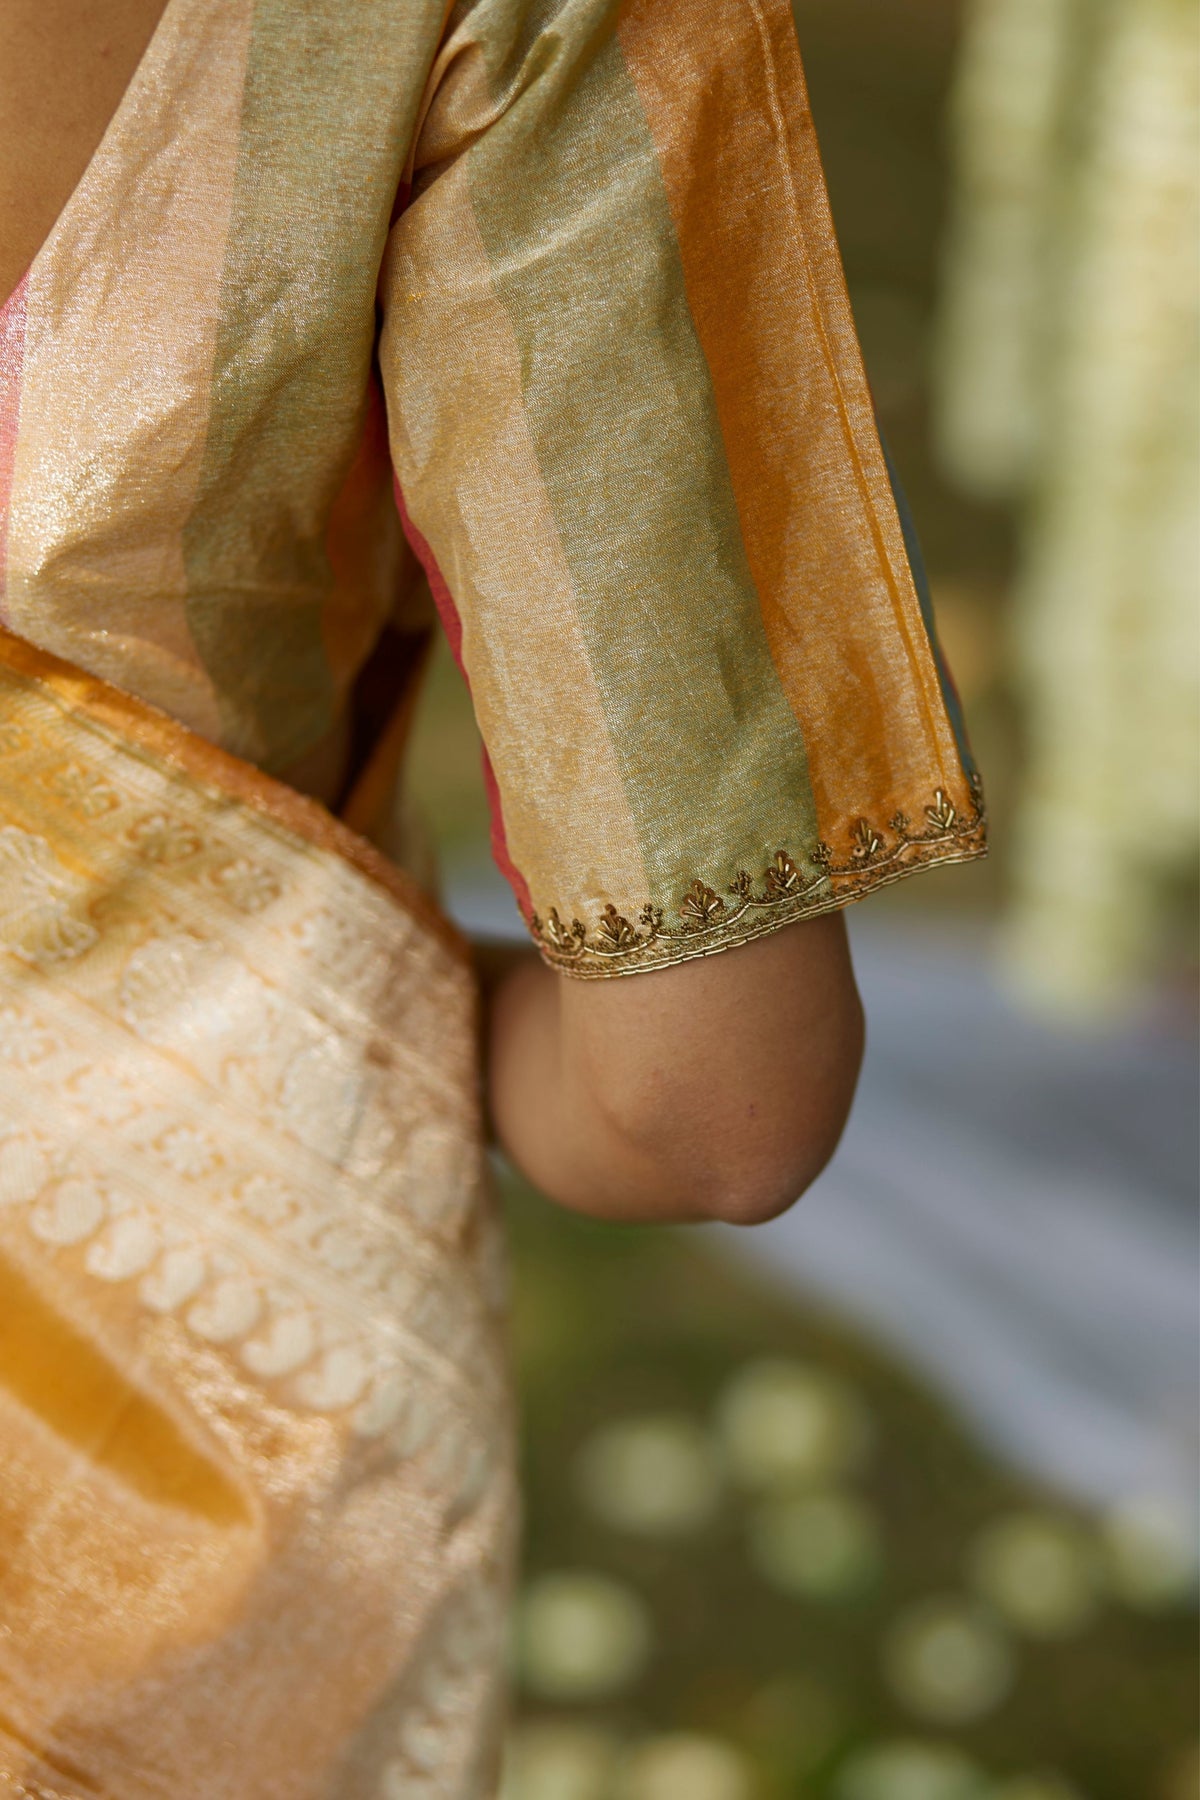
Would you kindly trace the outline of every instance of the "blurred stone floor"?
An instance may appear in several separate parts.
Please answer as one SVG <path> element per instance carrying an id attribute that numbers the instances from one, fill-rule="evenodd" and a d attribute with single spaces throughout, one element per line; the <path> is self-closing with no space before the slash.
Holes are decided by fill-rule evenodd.
<path id="1" fill-rule="evenodd" d="M 856 964 L 868 1014 L 869 1048 L 856 1108 L 835 1162 L 796 1209 L 730 1247 L 827 1299 L 891 1343 L 962 1408 L 996 1450 L 1080 1499 L 1102 1502 L 1147 1493 L 1190 1504 L 1195 1498 L 1200 1370 L 1196 1131 L 1197 1059 L 1195 1041 L 1166 1026 L 1087 1034 L 1034 1018 L 1007 1001 L 992 972 L 986 946 L 964 928 L 876 922 L 866 912 L 851 921 Z"/>
<path id="2" fill-rule="evenodd" d="M 869 1048 L 855 1111 L 835 1161 L 802 1202 L 780 1220 L 751 1231 L 712 1227 L 714 1248 L 753 1261 L 766 1277 L 834 1306 L 919 1371 L 959 1409 L 988 1443 L 1016 1466 L 1086 1503 L 1150 1496 L 1190 1509 L 1196 1504 L 1200 1357 L 1200 1235 L 1196 1209 L 1198 1060 L 1195 1038 L 1170 1021 L 1088 1033 L 1029 1015 L 1005 998 L 978 926 L 929 915 L 918 922 L 878 901 L 848 915 L 868 1020 Z M 448 905 L 466 929 L 504 936 L 518 929 L 511 898 L 491 868 L 472 863 L 448 874 Z"/>

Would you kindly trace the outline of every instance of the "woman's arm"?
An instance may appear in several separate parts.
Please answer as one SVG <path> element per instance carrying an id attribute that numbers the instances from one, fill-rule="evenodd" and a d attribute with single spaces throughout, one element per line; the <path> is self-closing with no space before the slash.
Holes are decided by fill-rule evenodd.
<path id="1" fill-rule="evenodd" d="M 759 1223 L 785 1210 L 815 1178 L 833 1154 L 849 1111 L 862 1055 L 863 1019 L 840 913 L 790 925 L 734 950 L 626 978 L 582 982 L 558 975 L 529 953 L 497 978 L 489 996 L 487 1094 L 498 1142 L 524 1173 L 552 1199 L 572 1209 L 617 1221 L 672 1222 L 719 1219 L 742 1224 Z"/>

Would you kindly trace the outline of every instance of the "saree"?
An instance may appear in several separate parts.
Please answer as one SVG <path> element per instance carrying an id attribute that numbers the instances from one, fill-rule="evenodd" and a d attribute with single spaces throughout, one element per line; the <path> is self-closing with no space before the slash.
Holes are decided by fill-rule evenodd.
<path id="1" fill-rule="evenodd" d="M 745 942 L 986 846 L 982 797 L 909 524 L 879 439 L 828 212 L 791 15 L 781 0 L 172 0 L 81 183 L 0 317 L 0 1792 L 70 1800 L 492 1800 L 502 1722 L 502 1644 L 516 1514 L 500 1237 L 485 1177 L 475 985 L 465 947 L 434 901 L 374 843 L 404 732 L 360 722 L 373 661 L 435 610 L 469 684 L 484 746 L 494 853 L 539 954 L 565 978 L 632 978 Z M 332 811 L 295 793 L 288 772 L 341 729 L 360 773 Z"/>
<path id="2" fill-rule="evenodd" d="M 393 865 L 315 805 L 71 667 L 0 633 L 0 1441 L 0 1764 L 9 1792 L 37 1795 L 434 1795 L 490 1792 L 514 1509 L 510 1417 L 503 1338 L 503 1255 L 485 1175 L 478 1111 L 473 976 L 457 935 Z"/>

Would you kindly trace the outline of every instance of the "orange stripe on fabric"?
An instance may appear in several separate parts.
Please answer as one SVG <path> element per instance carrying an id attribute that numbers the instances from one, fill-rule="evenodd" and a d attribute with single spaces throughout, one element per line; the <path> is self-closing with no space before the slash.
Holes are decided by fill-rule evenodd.
<path id="1" fill-rule="evenodd" d="M 215 1453 L 186 1437 L 168 1410 L 132 1383 L 126 1372 L 94 1342 L 73 1327 L 6 1256 L 0 1255 L 0 1385 L 86 1460 L 90 1470 L 107 1471 L 146 1503 L 183 1508 L 219 1528 L 246 1527 L 254 1523 L 253 1497 L 241 1491 L 231 1471 L 222 1467 Z"/>
<path id="2" fill-rule="evenodd" d="M 672 0 L 670 56 L 663 55 L 662 0 L 632 0 L 619 25 L 620 42 L 659 156 L 697 333 L 710 369 L 745 545 L 773 658 L 804 737 L 823 836 L 865 813 L 880 820 L 921 803 L 939 783 L 965 802 L 967 788 L 944 707 L 880 447 L 837 250 L 791 16 L 786 0 Z"/>

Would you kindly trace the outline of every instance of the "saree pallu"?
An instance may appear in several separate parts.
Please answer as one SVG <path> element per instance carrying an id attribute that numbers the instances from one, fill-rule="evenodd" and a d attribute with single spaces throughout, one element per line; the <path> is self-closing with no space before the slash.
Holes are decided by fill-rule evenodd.
<path id="1" fill-rule="evenodd" d="M 0 1792 L 51 1800 L 446 1800 L 494 1794 L 502 1641 L 515 1511 L 503 1321 L 503 1252 L 486 1178 L 478 1096 L 475 986 L 464 946 L 433 906 L 396 868 L 319 807 L 81 672 L 0 632 L 0 1539 Z"/>

